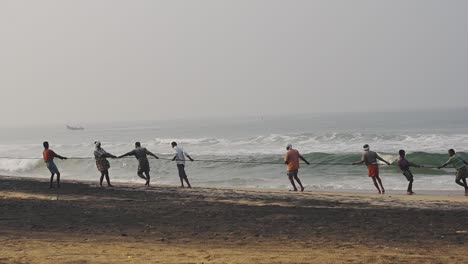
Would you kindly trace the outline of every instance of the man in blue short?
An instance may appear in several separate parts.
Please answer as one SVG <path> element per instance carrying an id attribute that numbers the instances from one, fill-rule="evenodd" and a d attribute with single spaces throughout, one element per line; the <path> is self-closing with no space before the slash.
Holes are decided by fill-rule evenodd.
<path id="1" fill-rule="evenodd" d="M 450 157 L 448 161 L 442 165 L 438 167 L 440 169 L 445 167 L 448 165 L 452 165 L 456 170 L 456 177 L 455 182 L 459 185 L 465 188 L 465 196 L 468 196 L 468 187 L 466 179 L 468 175 L 468 170 L 466 166 L 468 163 L 462 158 L 458 155 L 456 154 L 454 149 L 450 149 L 448 152 L 449 156 Z"/>
<path id="2" fill-rule="evenodd" d="M 49 149 L 49 144 L 46 140 L 43 144 L 44 149 L 43 154 L 43 159 L 46 164 L 47 167 L 51 173 L 50 183 L 50 187 L 48 188 L 53 188 L 53 183 L 54 175 L 57 175 L 57 188 L 60 188 L 60 173 L 56 165 L 53 160 L 55 159 L 53 158 L 58 158 L 64 160 L 68 159 L 57 154 L 53 151 Z"/>
<path id="3" fill-rule="evenodd" d="M 408 185 L 407 192 L 408 195 L 411 195 L 415 194 L 412 189 L 414 177 L 410 169 L 410 167 L 422 167 L 418 165 L 408 161 L 406 158 L 406 154 L 404 150 L 400 150 L 399 152 L 399 156 L 398 165 L 403 175 L 405 176 L 409 183 Z"/>
<path id="4" fill-rule="evenodd" d="M 187 184 L 188 188 L 191 188 L 187 175 L 185 171 L 185 155 L 190 161 L 194 161 L 189 155 L 188 153 L 183 150 L 184 149 L 179 146 L 178 147 L 176 142 L 172 142 L 171 145 L 175 152 L 175 155 L 172 161 L 176 161 L 181 184 L 181 188 L 184 188 L 184 179 Z"/>

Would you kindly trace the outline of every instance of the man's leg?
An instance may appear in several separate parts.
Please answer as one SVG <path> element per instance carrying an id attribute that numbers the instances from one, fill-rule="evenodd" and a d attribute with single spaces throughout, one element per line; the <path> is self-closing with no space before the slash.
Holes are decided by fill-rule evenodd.
<path id="1" fill-rule="evenodd" d="M 145 173 L 147 180 L 145 185 L 149 187 L 150 185 L 150 175 L 148 171 L 145 172 Z"/>
<path id="2" fill-rule="evenodd" d="M 113 187 L 110 182 L 109 172 L 107 169 L 105 172 L 105 176 L 107 183 L 108 187 Z M 102 184 L 102 181 L 101 182 Z"/>
<path id="3" fill-rule="evenodd" d="M 146 181 L 147 181 L 147 178 L 142 174 L 144 173 L 139 171 L 137 174 L 138 176 Z"/>
<path id="4" fill-rule="evenodd" d="M 191 186 L 188 179 L 187 175 L 185 175 L 184 180 L 186 181 L 188 188 L 191 188 Z"/>
<path id="5" fill-rule="evenodd" d="M 375 186 L 377 189 L 379 194 L 381 194 L 381 191 L 378 184 L 377 183 L 376 177 L 371 177 Z"/>
<path id="6" fill-rule="evenodd" d="M 179 187 L 184 188 L 185 187 L 183 182 L 183 178 L 179 176 L 181 184 L 181 186 Z"/>
<path id="7" fill-rule="evenodd" d="M 178 174 L 180 179 L 181 185 L 180 187 L 182 188 L 186 187 L 184 185 L 183 178 L 184 174 L 183 173 L 183 168 L 181 164 L 177 164 Z"/>
<path id="8" fill-rule="evenodd" d="M 304 188 L 300 180 L 300 178 L 299 180 L 297 173 L 296 175 L 295 173 L 294 178 L 300 186 L 301 188 L 301 192 L 304 191 Z"/>
<path id="9" fill-rule="evenodd" d="M 176 165 L 178 166 L 178 170 L 180 179 L 181 179 L 181 183 L 182 187 L 184 187 L 183 181 L 184 179 L 187 184 L 188 188 L 191 188 L 191 186 L 188 179 L 187 175 L 185 171 L 185 165 L 181 164 Z"/>
<path id="10" fill-rule="evenodd" d="M 53 183 L 54 175 L 56 174 L 52 173 L 51 172 L 50 184 L 49 188 L 53 188 Z"/>
<path id="11" fill-rule="evenodd" d="M 412 178 L 409 182 L 407 192 L 409 194 L 413 194 L 412 188 L 413 180 Z"/>
<path id="12" fill-rule="evenodd" d="M 468 185 L 466 179 L 467 178 L 462 178 L 462 180 L 465 186 L 465 196 L 468 196 Z"/>
<path id="13" fill-rule="evenodd" d="M 381 188 L 382 194 L 386 193 L 385 192 L 385 189 L 384 188 L 381 180 L 379 176 L 374 177 L 378 179 L 377 180 Z"/>
<path id="14" fill-rule="evenodd" d="M 57 172 L 57 179 L 56 177 L 57 181 L 57 188 L 60 188 L 60 172 Z"/>
<path id="15" fill-rule="evenodd" d="M 293 175 L 292 174 L 288 174 L 289 179 L 293 187 L 293 190 L 296 191 L 297 191 L 297 189 L 293 179 Z"/>
<path id="16" fill-rule="evenodd" d="M 102 187 L 104 186 L 102 185 L 105 173 L 102 171 L 101 170 L 100 184 L 101 188 Z"/>

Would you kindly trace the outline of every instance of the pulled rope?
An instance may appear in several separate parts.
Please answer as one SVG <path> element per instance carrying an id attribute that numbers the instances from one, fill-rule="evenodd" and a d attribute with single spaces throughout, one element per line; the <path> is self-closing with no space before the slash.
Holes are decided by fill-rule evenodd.
<path id="1" fill-rule="evenodd" d="M 227 160 L 220 160 L 198 159 L 194 159 L 194 162 L 206 162 L 225 163 L 248 164 L 257 164 L 280 165 L 285 165 L 284 162 L 273 162 L 251 161 Z M 342 163 L 322 162 L 309 162 L 309 165 L 314 165 L 318 166 L 322 165 L 335 166 L 358 166 L 363 164 Z M 42 160 L 42 158 L 28 157 L 0 157 L 0 159 L 7 159 L 28 160 Z M 94 159 L 94 157 L 67 157 L 68 160 L 83 160 Z M 421 165 L 420 169 L 421 168 L 439 169 L 437 166 L 431 165 Z M 392 164 L 388 165 L 382 164 L 378 164 L 385 167 L 390 166 L 399 166 L 396 164 Z M 160 156 L 159 160 L 174 161 L 169 158 L 161 158 Z M 135 157 L 123 157 L 121 158 L 113 158 L 116 159 L 132 159 Z M 186 161 L 189 162 L 189 160 Z"/>

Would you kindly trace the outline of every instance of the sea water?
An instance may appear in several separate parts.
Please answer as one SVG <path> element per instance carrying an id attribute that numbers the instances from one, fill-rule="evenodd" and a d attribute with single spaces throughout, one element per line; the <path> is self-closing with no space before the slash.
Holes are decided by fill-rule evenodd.
<path id="1" fill-rule="evenodd" d="M 363 144 L 367 144 L 389 162 L 396 162 L 398 150 L 406 149 L 409 161 L 430 166 L 440 165 L 448 159 L 447 150 L 452 147 L 467 159 L 468 145 L 468 120 L 466 109 L 453 110 L 376 113 L 318 114 L 282 116 L 260 116 L 233 118 L 124 122 L 92 124 L 84 124 L 85 130 L 77 131 L 67 130 L 65 125 L 34 127 L 2 128 L 0 134 L 0 156 L 9 158 L 0 158 L 0 174 L 27 177 L 49 177 L 49 173 L 41 159 L 43 141 L 49 141 L 52 149 L 60 155 L 71 157 L 93 157 L 94 141 L 99 140 L 106 151 L 115 155 L 120 155 L 132 150 L 136 141 L 140 141 L 144 147 L 163 158 L 173 158 L 173 153 L 170 143 L 175 140 L 196 160 L 204 161 L 187 162 L 186 171 L 193 186 L 206 186 L 251 188 L 269 188 L 290 189 L 283 162 L 286 144 L 292 144 L 312 165 L 302 164 L 299 175 L 308 189 L 341 190 L 369 190 L 374 188 L 367 176 L 366 166 L 347 165 L 360 159 Z M 454 168 L 445 169 L 415 168 L 413 172 L 415 176 L 414 190 L 457 190 L 461 188 L 454 183 Z M 100 175 L 97 170 L 93 158 L 85 159 L 56 160 L 63 179 L 88 180 L 98 180 Z M 111 166 L 110 173 L 112 181 L 144 183 L 136 174 L 137 162 L 134 158 L 110 159 Z M 167 160 L 157 160 L 150 157 L 152 184 L 180 184 L 175 163 Z M 387 190 L 406 190 L 407 182 L 396 166 L 381 166 L 381 175 Z M 314 163 L 338 163 L 342 165 L 322 165 Z"/>

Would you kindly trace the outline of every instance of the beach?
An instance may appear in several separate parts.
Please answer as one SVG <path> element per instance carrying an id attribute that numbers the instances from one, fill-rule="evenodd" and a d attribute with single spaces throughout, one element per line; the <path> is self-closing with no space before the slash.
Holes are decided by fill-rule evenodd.
<path id="1" fill-rule="evenodd" d="M 381 195 L 365 193 L 331 193 L 312 191 L 298 193 L 276 190 L 213 188 L 196 187 L 192 189 L 183 189 L 173 186 L 153 186 L 149 188 L 135 184 L 118 183 L 115 188 L 99 188 L 96 182 L 63 181 L 61 189 L 48 189 L 48 180 L 14 177 L 0 177 L 0 263 L 358 263 L 466 263 L 466 244 L 468 240 L 468 197 L 457 195 L 417 195 L 411 196 L 396 194 Z"/>

